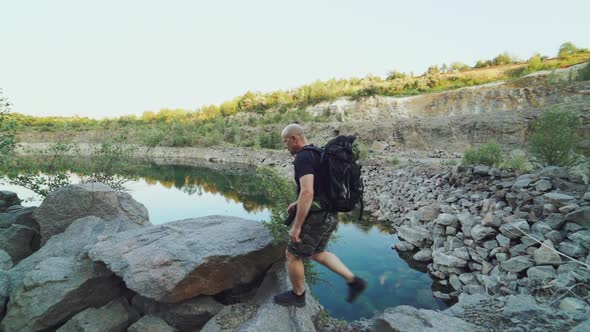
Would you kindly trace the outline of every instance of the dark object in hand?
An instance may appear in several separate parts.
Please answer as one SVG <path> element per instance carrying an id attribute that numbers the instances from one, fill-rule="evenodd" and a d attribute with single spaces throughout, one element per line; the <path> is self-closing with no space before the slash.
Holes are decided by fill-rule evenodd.
<path id="1" fill-rule="evenodd" d="M 289 214 L 284 223 L 285 225 L 289 227 L 292 223 L 295 218 L 296 214 L 296 206 L 294 206 L 289 212 Z"/>

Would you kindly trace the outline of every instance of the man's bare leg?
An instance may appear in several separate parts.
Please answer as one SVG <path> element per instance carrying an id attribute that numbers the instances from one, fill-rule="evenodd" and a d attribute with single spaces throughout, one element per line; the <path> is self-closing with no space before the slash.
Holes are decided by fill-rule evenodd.
<path id="1" fill-rule="evenodd" d="M 303 294 L 305 290 L 304 287 L 304 280 L 305 276 L 304 271 L 304 267 L 302 259 L 290 253 L 290 252 L 286 251 L 287 263 L 287 267 L 289 275 L 290 280 L 293 288 L 293 292 L 298 295 Z"/>
<path id="2" fill-rule="evenodd" d="M 327 251 L 321 251 L 323 252 L 315 253 L 312 257 L 313 260 L 327 267 L 327 268 L 343 277 L 346 281 L 350 283 L 354 281 L 354 274 L 348 269 L 346 265 L 344 265 L 338 257 L 332 253 Z"/>

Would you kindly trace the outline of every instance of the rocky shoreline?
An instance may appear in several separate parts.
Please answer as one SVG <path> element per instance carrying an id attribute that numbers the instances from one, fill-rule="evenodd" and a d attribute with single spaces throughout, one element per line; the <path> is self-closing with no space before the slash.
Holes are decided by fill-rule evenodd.
<path id="1" fill-rule="evenodd" d="M 434 329 L 428 323 L 451 317 L 458 319 L 448 326 L 454 330 L 570 331 L 582 331 L 588 328 L 590 277 L 590 232 L 590 193 L 582 178 L 553 167 L 531 174 L 520 174 L 483 167 L 448 167 L 405 160 L 399 165 L 390 164 L 386 154 L 366 161 L 364 167 L 367 207 L 380 222 L 393 224 L 403 241 L 395 248 L 428 265 L 428 272 L 437 283 L 455 289 L 450 294 L 434 293 L 442 299 L 457 298 L 459 303 L 444 311 L 438 312 L 400 307 L 392 308 L 370 319 L 353 322 L 342 322 L 314 313 L 314 329 L 321 331 L 354 331 L 387 330 L 384 324 L 403 331 L 415 328 L 422 330 Z M 284 151 L 263 151 L 249 155 L 248 164 L 271 166 L 284 175 L 291 175 L 290 158 Z M 217 165 L 244 160 L 231 149 L 208 149 L 199 160 Z M 202 151 L 159 153 L 156 157 L 163 163 L 195 162 L 194 155 Z M 247 306 L 241 305 L 228 311 L 250 312 Z"/>

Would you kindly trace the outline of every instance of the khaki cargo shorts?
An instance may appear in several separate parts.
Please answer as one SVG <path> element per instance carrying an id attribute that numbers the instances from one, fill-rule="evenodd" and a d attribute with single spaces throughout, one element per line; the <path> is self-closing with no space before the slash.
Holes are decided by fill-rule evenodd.
<path id="1" fill-rule="evenodd" d="M 294 243 L 289 240 L 287 250 L 294 255 L 301 258 L 309 258 L 314 254 L 324 251 L 326 247 L 331 235 L 336 228 L 338 223 L 335 213 L 317 212 L 310 212 L 302 226 L 302 228 L 300 236 L 301 242 L 297 243 Z"/>

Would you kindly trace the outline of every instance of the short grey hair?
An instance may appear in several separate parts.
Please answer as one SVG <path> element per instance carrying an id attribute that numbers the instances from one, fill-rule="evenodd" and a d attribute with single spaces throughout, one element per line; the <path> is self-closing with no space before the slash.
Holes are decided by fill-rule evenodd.
<path id="1" fill-rule="evenodd" d="M 305 138 L 305 133 L 303 128 L 298 124 L 293 123 L 288 125 L 282 130 L 281 135 L 284 139 L 284 137 L 293 136 L 299 136 L 303 138 Z"/>

